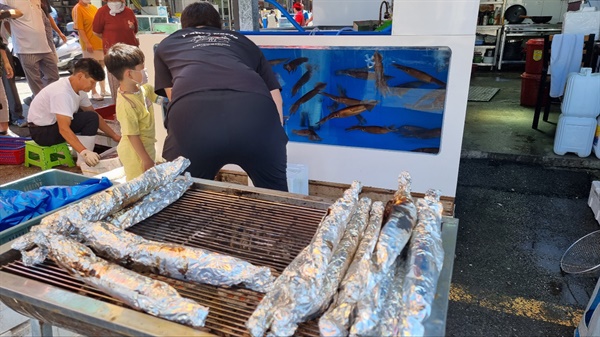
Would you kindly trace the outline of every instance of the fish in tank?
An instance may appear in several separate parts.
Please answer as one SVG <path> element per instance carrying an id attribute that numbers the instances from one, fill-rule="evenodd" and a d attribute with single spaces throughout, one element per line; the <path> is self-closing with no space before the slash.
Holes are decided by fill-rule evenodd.
<path id="1" fill-rule="evenodd" d="M 299 142 L 438 154 L 441 143 L 443 117 L 445 108 L 446 88 L 451 52 L 448 47 L 279 47 L 262 46 L 262 51 L 272 67 L 282 87 L 284 127 L 291 142 Z"/>

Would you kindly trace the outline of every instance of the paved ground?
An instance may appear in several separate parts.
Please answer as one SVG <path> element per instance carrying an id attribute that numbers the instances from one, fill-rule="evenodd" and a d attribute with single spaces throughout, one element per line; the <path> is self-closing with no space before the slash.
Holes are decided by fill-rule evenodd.
<path id="1" fill-rule="evenodd" d="M 462 159 L 460 167 L 456 205 L 456 216 L 459 220 L 459 230 L 447 323 L 447 336 L 571 336 L 592 293 L 597 276 L 561 275 L 560 259 L 564 251 L 578 238 L 599 228 L 587 203 L 591 181 L 600 179 L 600 171 L 552 169 L 534 165 L 473 159 Z"/>

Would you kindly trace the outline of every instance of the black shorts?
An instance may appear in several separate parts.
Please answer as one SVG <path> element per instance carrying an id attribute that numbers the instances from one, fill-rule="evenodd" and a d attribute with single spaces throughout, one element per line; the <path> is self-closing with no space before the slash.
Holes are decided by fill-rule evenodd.
<path id="1" fill-rule="evenodd" d="M 288 138 L 281 124 L 275 103 L 271 98 L 258 94 L 224 90 L 192 93 L 179 99 L 170 105 L 166 123 L 168 134 L 164 144 L 163 157 L 170 161 L 181 155 L 191 160 L 191 164 L 187 171 L 195 178 L 214 179 L 220 169 L 227 164 L 238 164 L 248 175 L 256 187 L 288 191 L 286 173 L 287 160 L 286 147 Z"/>
<path id="2" fill-rule="evenodd" d="M 80 110 L 73 115 L 70 127 L 74 133 L 84 136 L 94 136 L 97 134 L 99 125 L 99 115 L 94 111 L 84 111 Z M 47 126 L 32 126 L 31 124 L 29 128 L 31 137 L 38 145 L 45 146 L 49 146 L 59 144 L 65 142 L 65 140 L 59 132 L 58 123 Z"/>

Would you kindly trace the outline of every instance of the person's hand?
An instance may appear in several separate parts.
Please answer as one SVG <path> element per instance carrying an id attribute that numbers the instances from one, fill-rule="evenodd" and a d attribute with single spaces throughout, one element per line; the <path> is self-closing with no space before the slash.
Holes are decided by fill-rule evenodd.
<path id="1" fill-rule="evenodd" d="M 132 21 L 128 20 L 128 24 L 130 29 L 134 29 L 134 23 Z"/>
<path id="2" fill-rule="evenodd" d="M 100 161 L 100 157 L 98 154 L 87 149 L 84 149 L 80 154 L 84 157 L 85 163 L 89 166 L 96 166 Z"/>
<path id="3" fill-rule="evenodd" d="M 14 76 L 13 70 L 10 64 L 6 63 L 5 64 L 5 69 L 6 77 L 10 79 L 11 78 Z"/>
<path id="4" fill-rule="evenodd" d="M 118 141 L 119 143 L 122 137 L 120 135 L 116 134 L 111 138 L 114 140 L 114 141 L 118 143 Z"/>
<path id="5" fill-rule="evenodd" d="M 63 33 L 59 33 L 59 36 L 64 43 L 68 42 L 67 41 L 67 38 Z"/>
<path id="6" fill-rule="evenodd" d="M 155 166 L 155 165 L 154 161 L 150 160 L 145 160 L 142 162 L 144 171 L 146 171 L 151 168 Z"/>
<path id="7" fill-rule="evenodd" d="M 93 51 L 93 46 L 91 44 L 87 44 L 86 47 L 87 52 L 92 53 L 93 53 L 94 49 Z"/>

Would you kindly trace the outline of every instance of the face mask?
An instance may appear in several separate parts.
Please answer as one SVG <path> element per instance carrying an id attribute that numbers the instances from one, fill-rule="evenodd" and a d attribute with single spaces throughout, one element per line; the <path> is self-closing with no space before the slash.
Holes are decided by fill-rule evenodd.
<path id="1" fill-rule="evenodd" d="M 107 2 L 107 6 L 109 7 L 110 11 L 110 15 L 114 16 L 119 13 L 121 13 L 124 9 L 124 4 L 121 2 Z"/>
<path id="2" fill-rule="evenodd" d="M 132 79 L 135 82 L 140 86 L 145 84 L 148 83 L 148 77 L 146 69 L 142 69 L 144 70 L 133 70 L 136 71 L 140 71 L 142 74 L 142 78 L 141 82 L 138 82 Z"/>

